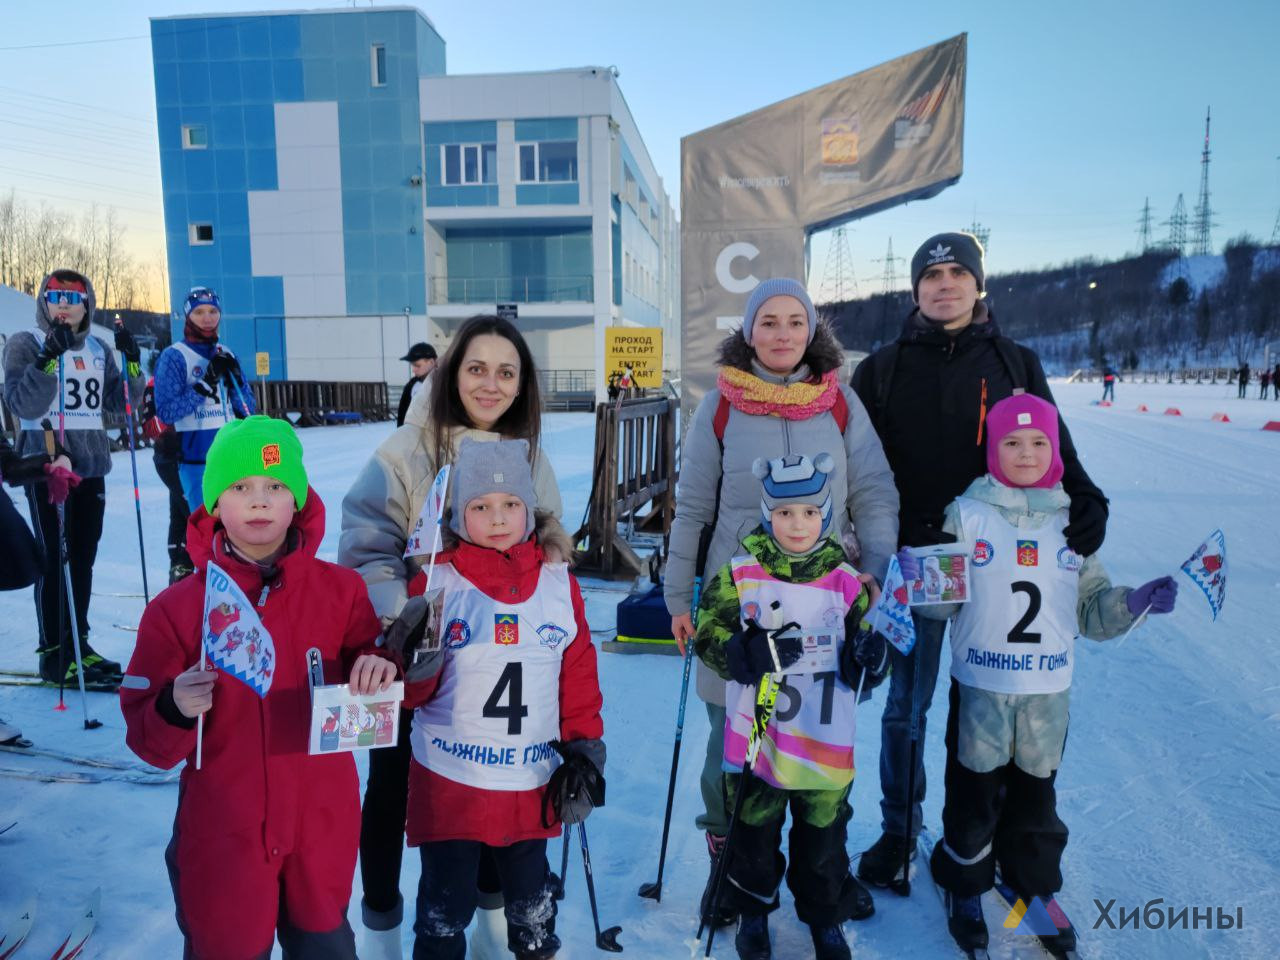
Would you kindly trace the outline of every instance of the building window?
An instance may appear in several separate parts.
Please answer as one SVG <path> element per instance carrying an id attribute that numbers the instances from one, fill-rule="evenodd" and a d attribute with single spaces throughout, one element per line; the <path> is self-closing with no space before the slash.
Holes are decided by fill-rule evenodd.
<path id="1" fill-rule="evenodd" d="M 386 86 L 387 81 L 386 49 L 384 44 L 373 44 L 371 48 L 371 82 L 374 87 Z"/>
<path id="2" fill-rule="evenodd" d="M 182 143 L 183 149 L 206 149 L 208 145 L 207 127 L 202 124 L 183 124 L 182 129 Z"/>
<path id="3" fill-rule="evenodd" d="M 551 142 L 523 143 L 519 145 L 518 172 L 520 182 L 572 182 L 578 180 L 577 153 L 577 141 L 552 141 Z"/>
<path id="4" fill-rule="evenodd" d="M 212 223 L 191 223 L 189 226 L 189 241 L 190 245 L 211 245 L 214 241 L 214 231 Z"/>
<path id="5" fill-rule="evenodd" d="M 491 143 L 483 144 L 445 144 L 441 146 L 443 181 L 444 185 L 471 185 L 496 183 L 496 144 Z"/>

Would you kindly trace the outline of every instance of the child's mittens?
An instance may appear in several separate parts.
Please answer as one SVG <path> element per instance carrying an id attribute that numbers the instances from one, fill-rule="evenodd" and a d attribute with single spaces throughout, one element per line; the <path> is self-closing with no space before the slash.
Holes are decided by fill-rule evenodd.
<path id="1" fill-rule="evenodd" d="M 726 646 L 727 667 L 731 677 L 741 684 L 756 684 L 764 674 L 780 672 L 793 664 L 803 655 L 803 639 L 799 636 L 778 636 L 786 631 L 796 628 L 797 624 L 787 624 L 772 633 L 768 633 L 753 619 L 747 619 L 745 628 L 731 636 Z"/>
<path id="2" fill-rule="evenodd" d="M 1174 609 L 1178 590 L 1176 581 L 1169 575 L 1148 582 L 1130 591 L 1126 599 L 1127 610 L 1136 618 L 1150 607 L 1150 612 L 1159 614 L 1168 613 Z"/>
<path id="3" fill-rule="evenodd" d="M 850 687 L 855 687 L 864 668 L 877 675 L 883 674 L 887 667 L 887 641 L 883 635 L 871 629 L 868 623 L 864 619 L 855 635 L 846 638 L 840 656 L 841 677 Z"/>
<path id="4" fill-rule="evenodd" d="M 593 738 L 568 741 L 553 741 L 552 745 L 562 757 L 563 762 L 551 775 L 544 794 L 544 826 L 551 826 L 550 812 L 561 822 L 568 824 L 583 822 L 596 807 L 605 805 L 605 780 L 602 773 L 606 758 L 606 747 L 602 740 Z"/>
<path id="5" fill-rule="evenodd" d="M 387 649 L 400 658 L 405 672 L 405 681 L 411 683 L 425 681 L 435 676 L 443 664 L 443 650 L 423 643 L 431 625 L 432 605 L 426 597 L 416 596 L 408 599 L 397 618 L 386 630 L 383 643 Z"/>

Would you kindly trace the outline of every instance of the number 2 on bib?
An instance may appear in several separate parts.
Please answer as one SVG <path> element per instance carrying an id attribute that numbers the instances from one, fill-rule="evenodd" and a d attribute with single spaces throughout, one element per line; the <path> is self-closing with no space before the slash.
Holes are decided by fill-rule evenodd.
<path id="1" fill-rule="evenodd" d="M 1026 628 L 1032 624 L 1040 612 L 1042 600 L 1040 590 L 1036 584 L 1028 581 L 1016 581 L 1011 584 L 1011 590 L 1014 594 L 1025 593 L 1028 597 L 1028 608 L 1007 635 L 1007 643 L 1041 643 L 1041 634 L 1037 632 L 1027 632 Z"/>
<path id="2" fill-rule="evenodd" d="M 518 736 L 521 732 L 523 718 L 528 716 L 529 708 L 522 703 L 523 682 L 522 663 L 517 660 L 506 664 L 493 690 L 482 708 L 482 715 L 487 718 L 507 719 L 507 735 Z M 507 698 L 506 706 L 501 702 L 505 694 Z"/>

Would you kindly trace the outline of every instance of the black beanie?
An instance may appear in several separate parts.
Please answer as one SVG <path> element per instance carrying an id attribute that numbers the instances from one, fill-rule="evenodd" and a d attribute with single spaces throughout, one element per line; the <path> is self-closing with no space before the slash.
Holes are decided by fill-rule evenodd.
<path id="1" fill-rule="evenodd" d="M 983 292 L 985 279 L 983 262 L 984 252 L 980 243 L 974 235 L 962 232 L 939 233 L 925 241 L 913 255 L 911 263 L 912 293 L 916 298 L 919 281 L 925 270 L 934 265 L 954 262 L 965 268 L 975 277 L 978 291 Z"/>

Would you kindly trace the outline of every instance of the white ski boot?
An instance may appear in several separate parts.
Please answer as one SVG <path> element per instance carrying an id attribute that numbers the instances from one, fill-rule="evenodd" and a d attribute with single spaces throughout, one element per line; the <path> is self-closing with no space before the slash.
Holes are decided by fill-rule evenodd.
<path id="1" fill-rule="evenodd" d="M 394 910 L 383 913 L 372 910 L 362 901 L 362 925 L 358 954 L 360 960 L 404 960 L 401 941 L 401 925 L 403 914 L 403 901 Z"/>
<path id="2" fill-rule="evenodd" d="M 511 954 L 507 945 L 507 925 L 503 906 L 500 902 L 496 908 L 481 906 L 476 910 L 474 925 L 471 936 L 468 957 L 472 960 L 510 960 Z"/>

